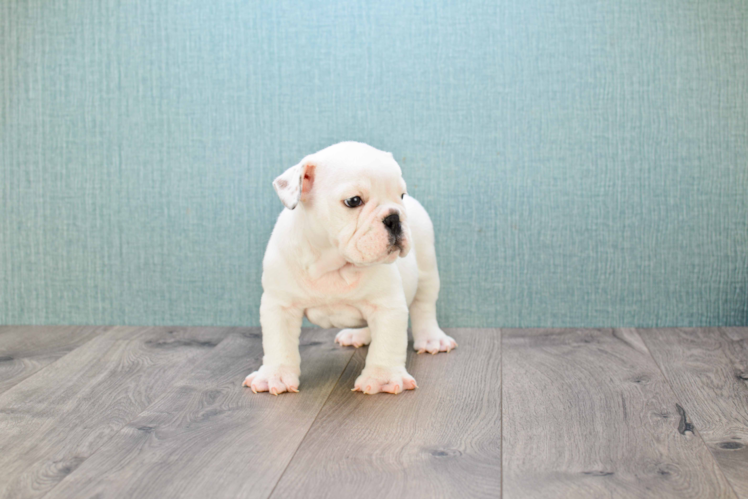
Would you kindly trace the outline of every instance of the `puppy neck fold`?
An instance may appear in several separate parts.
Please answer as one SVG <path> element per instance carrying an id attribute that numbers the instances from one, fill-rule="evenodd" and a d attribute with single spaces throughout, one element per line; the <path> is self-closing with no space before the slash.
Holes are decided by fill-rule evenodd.
<path id="1" fill-rule="evenodd" d="M 306 269 L 309 275 L 312 280 L 317 280 L 327 273 L 340 271 L 343 268 L 348 264 L 346 261 L 337 249 L 331 247 L 320 254 L 317 258 L 308 265 Z"/>

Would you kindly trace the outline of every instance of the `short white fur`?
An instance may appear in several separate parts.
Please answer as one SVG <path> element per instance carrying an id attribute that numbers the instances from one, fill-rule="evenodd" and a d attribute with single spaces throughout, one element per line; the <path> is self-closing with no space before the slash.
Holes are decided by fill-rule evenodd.
<path id="1" fill-rule="evenodd" d="M 440 285 L 435 253 L 433 225 L 425 209 L 413 198 L 408 196 L 400 167 L 391 154 L 358 142 L 342 142 L 308 156 L 275 179 L 273 186 L 285 207 L 278 219 L 269 241 L 263 262 L 263 292 L 260 309 L 264 354 L 262 367 L 245 378 L 244 384 L 256 392 L 298 392 L 300 369 L 299 338 L 303 315 L 318 326 L 343 328 L 336 337 L 336 342 L 357 347 L 370 344 L 365 367 L 352 388 L 370 394 L 381 392 L 397 393 L 417 387 L 414 378 L 406 371 L 407 327 L 410 314 L 415 351 L 435 354 L 455 348 L 457 343 L 439 328 L 436 317 L 436 306 Z M 394 214 L 399 217 L 400 231 L 397 238 L 385 227 L 384 218 Z M 362 207 L 348 208 L 344 201 L 357 196 L 363 200 Z"/>

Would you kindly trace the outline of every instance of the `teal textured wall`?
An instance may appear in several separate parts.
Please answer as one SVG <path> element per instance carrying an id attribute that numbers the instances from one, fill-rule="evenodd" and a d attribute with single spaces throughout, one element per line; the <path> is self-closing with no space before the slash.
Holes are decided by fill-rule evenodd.
<path id="1" fill-rule="evenodd" d="M 373 2 L 167 1 L 0 1 L 0 323 L 186 324 L 257 325 L 262 254 L 280 206 L 270 180 L 305 155 L 340 140 L 359 140 L 392 152 L 401 164 L 411 192 L 430 212 L 435 223 L 442 284 L 439 317 L 444 326 L 748 325 L 748 1 L 561 0 Z"/>

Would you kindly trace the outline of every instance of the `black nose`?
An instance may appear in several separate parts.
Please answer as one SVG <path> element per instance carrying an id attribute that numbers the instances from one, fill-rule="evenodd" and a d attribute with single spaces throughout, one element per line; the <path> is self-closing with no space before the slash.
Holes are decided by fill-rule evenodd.
<path id="1" fill-rule="evenodd" d="M 387 228 L 389 232 L 395 235 L 399 234 L 401 232 L 400 219 L 398 214 L 394 213 L 389 215 L 383 219 L 383 223 Z"/>

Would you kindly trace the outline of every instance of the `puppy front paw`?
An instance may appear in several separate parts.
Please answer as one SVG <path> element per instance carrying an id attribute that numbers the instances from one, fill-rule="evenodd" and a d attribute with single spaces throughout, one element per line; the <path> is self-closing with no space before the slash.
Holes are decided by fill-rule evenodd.
<path id="1" fill-rule="evenodd" d="M 416 338 L 413 345 L 415 351 L 420 354 L 426 352 L 433 354 L 437 354 L 439 352 L 449 352 L 458 346 L 455 340 L 439 329 L 435 330 L 437 331 L 421 335 L 415 336 Z"/>
<path id="2" fill-rule="evenodd" d="M 298 388 L 299 386 L 298 369 L 286 366 L 269 366 L 263 365 L 259 370 L 254 372 L 247 376 L 242 385 L 248 387 L 255 393 L 262 392 L 269 392 L 275 396 L 284 392 L 299 392 Z"/>
<path id="3" fill-rule="evenodd" d="M 352 329 L 343 329 L 335 336 L 335 342 L 340 344 L 342 346 L 352 346 L 357 348 L 362 346 L 367 345 L 371 342 L 371 336 L 369 328 L 365 327 L 366 328 Z"/>
<path id="4" fill-rule="evenodd" d="M 366 367 L 361 374 L 356 380 L 354 386 L 354 391 L 360 391 L 366 394 L 375 394 L 381 392 L 385 392 L 394 394 L 398 394 L 404 390 L 409 390 L 416 389 L 417 385 L 415 379 L 406 371 L 404 367 L 398 368 L 388 368 L 387 367 Z"/>

